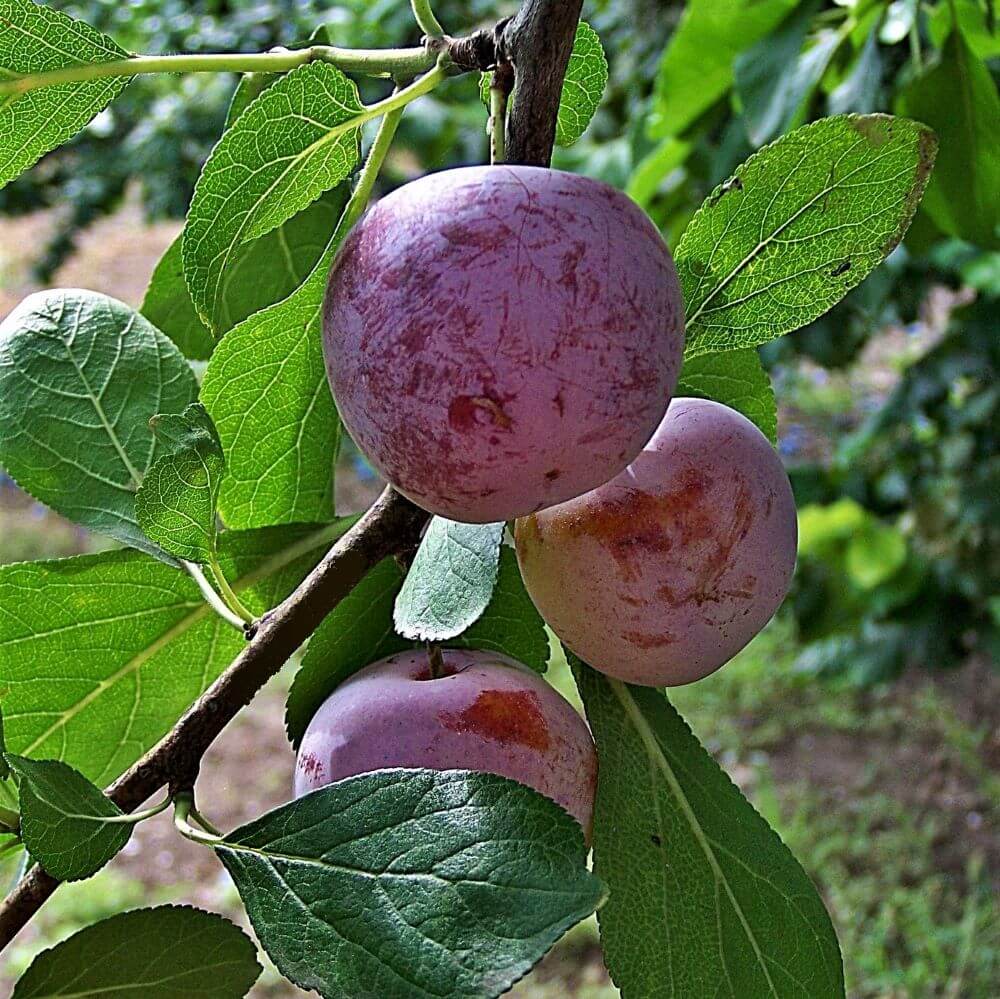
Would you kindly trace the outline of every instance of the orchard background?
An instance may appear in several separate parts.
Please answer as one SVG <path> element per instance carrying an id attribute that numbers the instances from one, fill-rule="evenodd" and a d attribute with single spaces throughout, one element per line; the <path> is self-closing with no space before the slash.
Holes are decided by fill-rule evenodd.
<path id="1" fill-rule="evenodd" d="M 755 149 L 807 121 L 842 112 L 894 111 L 931 125 L 941 141 L 932 185 L 902 246 L 843 302 L 804 329 L 759 349 L 779 399 L 778 446 L 794 485 L 800 516 L 799 562 L 791 598 L 765 632 L 726 669 L 670 698 L 819 884 L 840 936 L 850 996 L 886 999 L 989 999 L 1000 981 L 1000 681 L 993 667 L 1000 651 L 1000 461 L 997 457 L 1000 263 L 997 69 L 1000 47 L 991 4 L 974 0 L 831 3 L 620 0 L 583 6 L 607 53 L 610 82 L 588 131 L 553 163 L 622 187 L 651 214 L 672 249 L 699 204 Z M 37 287 L 85 287 L 141 306 L 153 268 L 179 233 L 197 176 L 225 122 L 234 76 L 140 78 L 76 139 L 0 191 L 0 317 Z M 48 3 L 114 36 L 126 49 L 145 52 L 258 51 L 299 40 L 321 23 L 340 47 L 417 45 L 420 37 L 407 3 L 184 3 L 162 0 L 124 3 Z M 19 936 L 0 969 L 0 990 L 6 990 L 41 949 L 122 908 L 179 900 L 244 920 L 234 887 L 209 852 L 177 837 L 166 815 L 142 824 L 123 853 L 92 880 L 63 888 Z M 206 758 L 199 790 L 217 824 L 230 829 L 287 799 L 293 760 L 282 725 L 292 667 L 288 667 L 218 741 Z M 378 184 L 380 193 L 427 171 L 488 158 L 485 116 L 473 74 L 410 106 Z M 5 481 L 0 489 L 0 562 L 95 551 L 107 543 L 49 513 Z M 513 995 L 611 997 L 592 920 L 573 931 Z M 338 514 L 362 510 L 381 488 L 361 456 L 345 447 L 336 474 Z M 443 2 L 435 6 L 442 22 L 464 31 L 512 12 L 516 5 Z M 301 995 L 269 969 L 252 996 Z M 549 674 L 568 696 L 576 696 L 564 662 Z M 367 103 L 385 94 L 381 83 L 360 82 Z"/>

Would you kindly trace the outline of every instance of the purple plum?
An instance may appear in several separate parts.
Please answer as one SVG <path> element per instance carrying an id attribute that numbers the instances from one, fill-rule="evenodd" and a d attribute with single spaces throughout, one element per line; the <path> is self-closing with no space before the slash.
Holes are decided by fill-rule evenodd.
<path id="1" fill-rule="evenodd" d="M 672 257 L 653 224 L 627 196 L 598 181 L 564 172 L 531 167 L 500 165 L 448 170 L 420 178 L 381 199 L 349 234 L 331 269 L 324 314 L 324 349 L 331 386 L 347 430 L 376 468 L 406 496 L 433 513 L 464 522 L 496 522 L 533 512 L 579 495 L 616 475 L 639 453 L 664 415 L 678 376 L 684 344 L 682 298 Z"/>
<path id="2" fill-rule="evenodd" d="M 465 769 L 499 774 L 530 786 L 554 800 L 580 822 L 589 841 L 597 774 L 596 748 L 586 723 L 568 702 L 540 676 L 508 657 L 482 651 L 444 650 L 442 675 L 433 678 L 427 651 L 402 652 L 364 668 L 332 692 L 310 722 L 298 751 L 293 790 L 296 798 L 345 777 L 387 768 Z"/>
<path id="3" fill-rule="evenodd" d="M 678 397 L 644 451 L 617 478 L 576 499 L 517 521 L 517 555 L 526 587 L 543 617 L 568 648 L 597 670 L 630 683 L 654 686 L 680 685 L 701 679 L 727 662 L 763 628 L 787 594 L 796 560 L 797 522 L 792 487 L 776 453 L 762 433 L 746 417 L 719 403 Z"/>

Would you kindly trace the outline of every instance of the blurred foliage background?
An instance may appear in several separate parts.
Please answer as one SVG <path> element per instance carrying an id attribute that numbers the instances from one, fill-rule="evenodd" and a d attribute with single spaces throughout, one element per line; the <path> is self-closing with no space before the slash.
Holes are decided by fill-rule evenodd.
<path id="1" fill-rule="evenodd" d="M 610 88 L 588 133 L 554 162 L 622 187 L 650 213 L 672 246 L 702 200 L 760 145 L 809 120 L 835 113 L 885 111 L 918 118 L 937 130 L 942 144 L 932 182 L 909 235 L 882 268 L 812 326 L 761 349 L 780 402 L 780 446 L 802 513 L 800 557 L 793 592 L 778 620 L 736 664 L 678 696 L 678 705 L 785 836 L 823 887 L 843 937 L 852 997 L 986 999 L 1000 992 L 1000 836 L 996 827 L 1000 758 L 1000 455 L 998 298 L 1000 294 L 1000 39 L 992 0 L 586 0 L 584 15 L 600 33 L 610 62 Z M 77 139 L 0 192 L 2 307 L 35 285 L 73 279 L 137 303 L 156 256 L 176 233 L 203 163 L 222 128 L 236 80 L 228 75 L 140 78 Z M 416 44 L 420 38 L 405 0 L 49 0 L 140 53 L 250 51 L 305 43 L 319 24 L 341 46 Z M 485 115 L 471 77 L 456 81 L 408 110 L 383 184 L 392 187 L 417 173 L 486 158 Z M 95 542 L 34 505 L 0 483 L 0 562 L 87 550 Z M 519 995 L 601 997 L 615 994 L 597 970 L 592 929 L 583 931 Z M 35 931 L 31 950 L 75 921 L 93 921 L 102 888 L 79 886 Z M 513 11 L 516 2 L 437 0 L 438 17 L 457 35 Z M 347 505 L 371 494 L 370 473 L 358 457 L 346 456 L 355 473 Z M 246 727 L 233 736 L 233 771 L 245 752 Z M 366 100 L 386 92 L 381 81 L 360 82 Z M 149 886 L 159 882 L 125 860 L 125 872 Z"/>

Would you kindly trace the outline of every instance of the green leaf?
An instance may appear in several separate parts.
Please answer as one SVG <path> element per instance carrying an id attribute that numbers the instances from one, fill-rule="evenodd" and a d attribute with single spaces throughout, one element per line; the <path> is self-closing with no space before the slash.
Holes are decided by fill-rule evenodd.
<path id="1" fill-rule="evenodd" d="M 609 76 L 607 59 L 598 34 L 587 22 L 581 21 L 578 25 L 561 93 L 557 119 L 555 140 L 558 145 L 566 147 L 573 145 L 585 132 L 596 112 L 607 86 Z M 483 73 L 480 78 L 480 97 L 488 107 L 492 73 Z M 511 101 L 516 100 L 516 91 L 511 97 Z"/>
<path id="2" fill-rule="evenodd" d="M 679 135 L 728 92 L 732 84 L 734 63 L 738 54 L 772 33 L 775 28 L 797 4 L 797 0 L 691 0 L 685 7 L 680 21 L 663 55 L 657 75 L 649 131 L 652 139 Z"/>
<path id="3" fill-rule="evenodd" d="M 92 876 L 124 848 L 131 835 L 132 825 L 128 823 L 107 823 L 107 818 L 121 818 L 123 813 L 103 792 L 76 770 L 61 762 L 50 760 L 35 760 L 10 754 L 7 760 L 19 779 L 20 827 L 21 837 L 28 852 L 52 876 L 62 881 L 78 880 Z"/>
<path id="4" fill-rule="evenodd" d="M 889 580 L 906 562 L 907 546 L 905 537 L 897 528 L 879 522 L 874 516 L 869 515 L 861 529 L 851 534 L 846 551 L 846 567 L 851 580 L 864 589 L 871 590 Z"/>
<path id="5" fill-rule="evenodd" d="M 828 105 L 830 114 L 834 115 L 852 112 L 866 114 L 876 110 L 882 79 L 882 63 L 878 45 L 879 19 L 876 18 L 865 42 L 853 65 L 842 81 L 830 94 Z"/>
<path id="6" fill-rule="evenodd" d="M 1000 224 L 1000 158 L 996 151 L 997 134 L 1000 127 L 1000 97 L 988 67 L 973 54 L 960 31 L 953 31 L 946 42 L 938 65 L 917 79 L 898 96 L 897 110 L 925 121 L 938 132 L 941 148 L 934 174 L 923 202 L 923 208 L 941 230 L 989 249 L 1000 247 L 997 229 Z"/>
<path id="7" fill-rule="evenodd" d="M 793 331 L 822 315 L 863 279 L 900 241 L 912 218 L 932 168 L 937 143 L 932 132 L 920 123 L 882 115 L 829 117 L 794 131 L 754 154 L 703 203 L 684 233 L 675 253 L 687 310 L 687 355 L 751 347 Z"/>
<path id="8" fill-rule="evenodd" d="M 82 82 L 66 83 L 0 97 L 0 188 L 31 166 L 45 153 L 63 144 L 83 128 L 123 90 L 129 80 L 118 77 Z M 83 64 L 108 62 L 126 58 L 128 53 L 107 36 L 57 10 L 26 0 L 7 0 L 0 5 L 0 79 L 7 80 Z"/>
<path id="9" fill-rule="evenodd" d="M 291 684 L 286 711 L 286 726 L 291 743 L 297 746 L 316 711 L 337 686 L 365 666 L 401 651 L 418 647 L 420 643 L 407 640 L 396 634 L 393 622 L 394 606 L 405 576 L 393 558 L 382 562 L 328 615 L 310 641 L 302 666 Z M 545 625 L 524 586 L 513 549 L 501 547 L 498 578 L 486 611 L 467 631 L 447 642 L 448 647 L 487 650 L 507 655 L 541 674 L 547 670 L 550 651 Z"/>
<path id="10" fill-rule="evenodd" d="M 2 706 L 0 706 L 0 781 L 5 781 L 9 779 L 11 775 L 10 767 L 6 759 L 6 754 L 7 750 L 4 732 L 4 724 Z"/>
<path id="11" fill-rule="evenodd" d="M 448 642 L 448 646 L 493 651 L 506 655 L 540 673 L 545 673 L 548 667 L 550 648 L 544 622 L 527 592 L 522 579 L 514 550 L 505 546 L 500 549 L 499 572 L 490 602 L 482 616 L 464 633 Z"/>
<path id="12" fill-rule="evenodd" d="M 174 451 L 159 458 L 149 471 L 136 495 L 136 514 L 141 529 L 165 551 L 183 560 L 202 564 L 215 559 L 217 527 L 217 499 L 225 464 L 221 443 L 209 416 L 201 403 L 194 403 L 179 417 L 168 418 L 159 425 L 172 435 L 180 435 L 180 446 Z"/>
<path id="13" fill-rule="evenodd" d="M 808 3 L 798 9 L 777 32 L 763 39 L 739 57 L 734 68 L 736 93 L 741 103 L 748 136 L 753 145 L 761 145 L 804 120 L 809 102 L 830 61 L 843 39 L 839 32 L 831 29 L 819 32 L 811 45 L 802 50 L 818 4 Z"/>
<path id="14" fill-rule="evenodd" d="M 395 604 L 394 619 L 397 632 L 409 639 L 438 642 L 452 638 L 462 633 L 482 615 L 490 601 L 497 578 L 500 548 L 505 528 L 505 522 L 489 524 L 465 524 L 434 516 L 427 530 Z"/>
<path id="15" fill-rule="evenodd" d="M 556 129 L 556 143 L 561 146 L 571 146 L 583 135 L 596 112 L 608 83 L 608 62 L 598 34 L 587 22 L 581 21 L 578 26 L 560 98 Z"/>
<path id="16" fill-rule="evenodd" d="M 493 999 L 526 974 L 564 932 L 593 911 L 603 901 L 603 886 L 587 869 L 581 827 L 556 804 L 528 787 L 495 775 L 461 771 L 383 770 L 338 782 L 273 811 L 230 834 L 215 849 L 235 881 L 259 940 L 280 971 L 296 984 L 328 996 L 377 996 L 381 999 Z"/>
<path id="17" fill-rule="evenodd" d="M 817 890 L 788 849 L 703 748 L 660 690 L 630 686 L 597 673 L 575 660 L 574 667 L 600 757 L 594 829 L 594 871 L 609 886 L 609 901 L 599 915 L 605 961 L 624 999 L 647 999 L 681 993 L 687 999 L 770 997 L 774 999 L 842 999 L 844 991 L 842 964 L 834 930 Z"/>
<path id="18" fill-rule="evenodd" d="M 328 382 L 322 347 L 322 310 L 329 260 L 337 237 L 309 277 L 289 298 L 245 320 L 223 338 L 212 357 L 202 385 L 201 399 L 217 425 L 227 463 L 219 498 L 220 513 L 229 527 L 243 529 L 263 525 L 326 520 L 332 514 L 334 467 L 340 443 L 341 425 Z"/>
<path id="19" fill-rule="evenodd" d="M 293 746 L 297 746 L 317 709 L 336 687 L 366 665 L 412 647 L 413 643 L 396 634 L 393 624 L 393 607 L 405 574 L 392 557 L 378 564 L 327 616 L 311 638 L 302 663 L 290 687 L 286 710 L 286 729 Z"/>
<path id="20" fill-rule="evenodd" d="M 163 254 L 153 273 L 139 312 L 171 339 L 184 356 L 193 360 L 207 360 L 211 355 L 215 345 L 214 337 L 201 320 L 196 311 L 184 278 L 182 256 L 182 235 L 179 235 Z"/>
<path id="21" fill-rule="evenodd" d="M 359 160 L 362 105 L 355 84 L 333 65 L 315 61 L 289 72 L 257 98 L 227 131 L 213 151 L 196 186 L 183 238 L 184 271 L 197 312 L 217 336 L 228 328 L 223 304 L 227 274 L 239 245 L 270 232 L 345 179 Z"/>
<path id="22" fill-rule="evenodd" d="M 12 753 L 63 760 L 102 787 L 115 778 L 167 733 L 177 719 L 231 662 L 245 644 L 242 634 L 216 616 L 203 601 L 195 583 L 183 573 L 141 553 L 127 550 L 46 562 L 15 564 L 0 568 L 0 674 L 3 684 L 7 744 Z M 242 599 L 257 614 L 275 605 L 293 589 L 348 524 L 341 522 L 318 529 L 290 528 L 223 535 L 220 541 L 220 564 Z"/>
<path id="23" fill-rule="evenodd" d="M 122 913 L 83 929 L 59 944 L 40 953 L 15 987 L 12 999 L 50 999 L 89 996 L 135 996 L 144 999 L 177 999 L 182 996 L 203 999 L 243 999 L 261 973 L 253 943 L 239 928 L 221 916 L 188 907 L 164 906 Z"/>
<path id="24" fill-rule="evenodd" d="M 347 186 L 339 185 L 272 232 L 235 248 L 224 276 L 219 311 L 221 327 L 228 330 L 274 303 L 281 302 L 296 290 L 319 262 L 346 201 Z M 184 279 L 182 259 L 182 235 L 169 247 L 154 272 L 140 312 L 175 342 L 185 356 L 198 360 L 208 360 L 215 346 L 215 339 L 199 318 Z"/>
<path id="25" fill-rule="evenodd" d="M 626 188 L 626 193 L 642 207 L 646 207 L 657 193 L 663 181 L 682 166 L 692 149 L 692 144 L 669 136 L 648 154 L 634 167 Z"/>
<path id="26" fill-rule="evenodd" d="M 144 318 L 119 301 L 91 292 L 71 290 L 35 293 L 20 304 L 0 326 L 0 462 L 26 491 L 72 521 L 154 554 L 161 554 L 139 529 L 135 513 L 135 492 L 149 468 L 163 452 L 147 423 L 157 413 L 182 411 L 198 394 L 192 370 L 175 346 Z"/>
<path id="27" fill-rule="evenodd" d="M 745 349 L 693 356 L 685 360 L 674 397 L 691 396 L 715 401 L 731 407 L 751 420 L 774 445 L 777 440 L 777 411 L 775 395 L 769 378 L 755 349 Z"/>

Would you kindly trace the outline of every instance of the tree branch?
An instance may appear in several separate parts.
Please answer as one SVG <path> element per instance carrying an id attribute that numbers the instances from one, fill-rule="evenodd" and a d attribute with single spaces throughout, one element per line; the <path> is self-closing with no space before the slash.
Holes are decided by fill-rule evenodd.
<path id="1" fill-rule="evenodd" d="M 389 488 L 355 526 L 342 536 L 300 586 L 283 603 L 261 619 L 258 629 L 245 649 L 158 745 L 114 782 L 108 790 L 109 797 L 126 812 L 135 809 L 164 785 L 174 794 L 191 789 L 202 758 L 212 742 L 304 642 L 327 615 L 377 563 L 390 556 L 415 547 L 429 515 Z M 4 948 L 60 884 L 36 865 L 19 883 L 0 908 L 0 949 Z"/>
<path id="2" fill-rule="evenodd" d="M 189 790 L 196 777 L 202 756 L 217 736 L 312 633 L 331 610 L 384 558 L 414 549 L 429 516 L 390 488 L 357 524 L 336 543 L 328 554 L 289 598 L 262 619 L 247 647 L 204 695 L 186 713 L 167 737 L 109 787 L 107 795 L 125 811 L 134 810 L 164 785 L 174 794 Z M 477 32 L 467 58 L 482 69 L 501 61 L 514 65 L 517 92 L 508 127 L 507 162 L 547 167 L 551 158 L 560 96 L 583 0 L 526 0 L 517 15 L 491 34 Z M 0 908 L 0 949 L 4 948 L 60 884 L 36 865 L 19 883 Z"/>
<path id="3" fill-rule="evenodd" d="M 563 82 L 571 54 L 582 7 L 582 0 L 527 0 L 503 29 L 500 38 L 500 55 L 514 65 L 516 92 L 509 116 L 506 157 L 508 163 L 549 166 L 556 133 L 556 123 Z"/>

